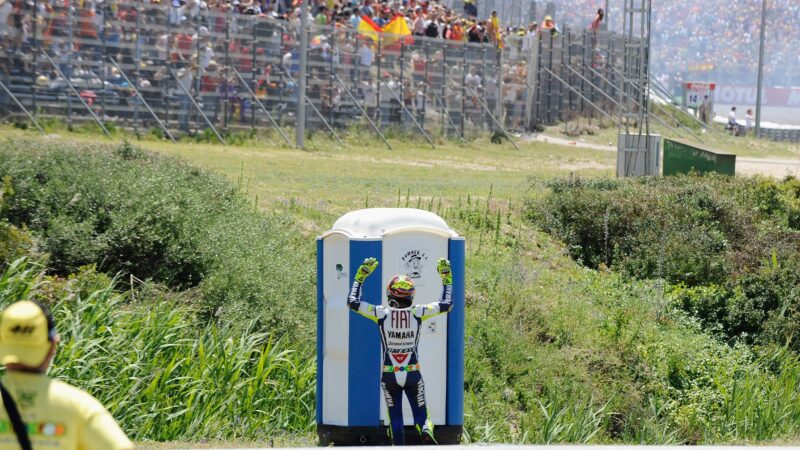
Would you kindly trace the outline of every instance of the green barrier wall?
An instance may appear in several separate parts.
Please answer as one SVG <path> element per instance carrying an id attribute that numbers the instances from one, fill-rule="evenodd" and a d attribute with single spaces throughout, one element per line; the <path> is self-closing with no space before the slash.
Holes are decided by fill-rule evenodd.
<path id="1" fill-rule="evenodd" d="M 716 152 L 693 145 L 685 142 L 672 139 L 664 139 L 663 168 L 663 175 L 666 176 L 682 174 L 686 174 L 693 170 L 701 174 L 712 172 L 733 176 L 735 175 L 736 155 Z"/>

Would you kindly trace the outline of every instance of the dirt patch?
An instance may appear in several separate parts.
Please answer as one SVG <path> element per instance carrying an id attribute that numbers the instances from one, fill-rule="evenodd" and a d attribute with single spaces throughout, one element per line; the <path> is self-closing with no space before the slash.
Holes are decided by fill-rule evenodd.
<path id="1" fill-rule="evenodd" d="M 795 176 L 800 176 L 800 160 L 793 161 L 789 160 L 784 161 L 767 159 L 763 160 L 741 158 L 737 158 L 736 165 L 736 175 L 759 175 L 772 176 L 777 178 L 781 178 L 788 175 Z"/>
<path id="2" fill-rule="evenodd" d="M 585 160 L 583 161 L 570 161 L 559 164 L 558 167 L 561 169 L 569 171 L 598 170 L 614 170 L 614 165 L 610 164 L 605 164 L 600 162 L 594 161 Z"/>

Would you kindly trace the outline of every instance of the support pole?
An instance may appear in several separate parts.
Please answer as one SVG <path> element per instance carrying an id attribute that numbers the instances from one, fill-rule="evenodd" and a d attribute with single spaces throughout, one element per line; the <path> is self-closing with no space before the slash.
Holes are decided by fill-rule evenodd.
<path id="1" fill-rule="evenodd" d="M 431 92 L 433 94 L 434 98 L 438 103 L 444 107 L 443 104 L 444 106 L 443 100 L 440 98 L 435 89 L 432 89 Z M 457 136 L 461 142 L 469 146 L 469 142 L 461 136 Z M 449 123 L 451 127 L 455 128 L 455 124 L 452 121 L 448 114 L 447 118 L 448 122 Z"/>
<path id="2" fill-rule="evenodd" d="M 254 103 L 265 113 L 271 123 L 286 142 L 290 147 L 292 143 L 290 139 L 280 127 L 277 122 L 264 106 L 260 100 L 256 96 L 252 89 L 250 88 L 241 74 L 236 68 L 232 68 L 232 69 L 242 84 L 248 91 L 252 98 Z"/>
<path id="3" fill-rule="evenodd" d="M 339 77 L 338 74 L 333 73 L 336 80 L 342 87 L 348 95 L 353 103 L 367 120 L 370 125 L 386 146 L 389 150 L 393 150 L 383 134 L 374 122 L 369 116 L 365 110 L 360 105 L 350 89 L 346 85 Z"/>
<path id="4" fill-rule="evenodd" d="M 463 60 L 461 65 L 462 69 L 462 77 L 461 81 L 462 85 L 460 112 L 460 119 L 459 136 L 463 139 L 465 135 L 465 123 L 466 101 L 466 77 L 468 68 L 467 59 L 467 43 L 464 43 L 462 49 L 463 55 Z"/>
<path id="5" fill-rule="evenodd" d="M 504 134 L 511 144 L 516 150 L 520 150 L 518 146 L 515 143 L 512 137 L 505 129 L 495 117 L 488 108 L 480 97 L 469 87 L 467 88 L 476 98 L 484 110 L 490 117 L 503 134 Z"/>
<path id="6" fill-rule="evenodd" d="M 403 109 L 409 116 L 416 127 L 425 138 L 432 148 L 436 148 L 433 142 L 430 137 L 419 124 L 416 119 L 407 108 L 402 100 L 394 90 L 387 84 L 387 89 L 394 97 L 400 104 Z"/>
<path id="7" fill-rule="evenodd" d="M 118 64 L 113 57 L 109 56 L 110 62 L 116 67 L 120 74 L 125 80 L 133 89 L 138 99 L 145 107 L 151 115 L 170 139 L 173 143 L 177 143 L 173 136 L 170 132 L 166 126 L 159 118 L 149 105 L 141 94 L 136 85 L 132 83 L 123 70 Z"/>
<path id="8" fill-rule="evenodd" d="M 762 0 L 761 21 L 760 33 L 759 56 L 757 91 L 755 129 L 756 137 L 761 137 L 761 112 L 762 98 L 764 63 L 765 32 L 766 28 L 766 16 L 767 0 Z"/>
<path id="9" fill-rule="evenodd" d="M 141 50 L 140 46 L 141 32 L 141 16 L 143 12 L 142 4 L 143 0 L 139 0 L 136 4 L 135 8 L 136 12 L 136 18 L 135 33 L 136 39 L 134 49 L 134 56 L 133 60 L 135 65 L 134 82 L 136 83 L 132 85 L 138 90 L 141 76 Z M 139 136 L 139 103 L 137 102 L 134 106 L 134 117 L 133 122 L 135 135 Z M 156 120 L 160 123 L 160 121 L 157 116 L 155 116 Z M 144 98 L 140 96 L 142 102 Z"/>
<path id="10" fill-rule="evenodd" d="M 340 138 L 335 131 L 330 125 L 326 119 L 316 107 L 311 100 L 305 97 L 306 102 L 311 108 L 316 115 L 323 123 L 332 135 L 337 141 L 342 146 L 346 147 L 346 145 Z M 297 83 L 288 71 L 285 72 L 289 79 L 297 85 Z"/>
<path id="11" fill-rule="evenodd" d="M 32 122 L 40 132 L 42 134 L 46 134 L 35 118 L 23 105 L 11 91 L 7 87 L 0 79 L 0 86 L 10 97 Z"/>
<path id="12" fill-rule="evenodd" d="M 677 109 L 679 111 L 691 120 L 702 126 L 706 125 L 693 115 L 684 110 L 678 103 L 676 100 L 657 79 L 651 78 L 650 82 L 659 90 L 663 92 Z M 601 74 L 592 68 L 587 66 L 588 69 L 607 83 L 611 84 L 613 88 L 619 91 L 619 87 L 612 85 L 614 84 Z M 720 137 L 724 137 L 724 134 L 711 127 L 707 127 L 708 130 Z M 612 71 L 618 75 L 620 75 L 618 71 L 612 67 Z M 630 99 L 638 105 L 640 104 L 633 99 Z M 671 115 L 674 119 L 675 118 L 677 122 L 677 118 Z M 658 106 L 654 102 L 654 105 Z M 624 92 L 621 94 L 625 95 Z"/>
<path id="13" fill-rule="evenodd" d="M 109 137 L 111 137 L 111 134 L 99 118 L 91 108 L 81 96 L 69 79 L 64 75 L 58 66 L 55 62 L 46 51 L 42 50 L 42 54 L 46 57 L 54 69 L 57 73 L 66 83 L 70 89 L 78 98 L 105 134 Z"/>
<path id="14" fill-rule="evenodd" d="M 620 91 L 621 96 L 620 101 L 622 101 L 626 98 L 636 106 L 640 108 L 643 108 L 642 104 L 637 101 L 636 98 L 630 96 L 638 88 L 633 87 L 630 95 L 622 91 Z M 675 129 L 660 118 L 648 110 L 648 117 L 651 117 L 655 119 L 674 133 L 681 137 L 685 137 Z M 698 142 L 703 143 L 701 137 L 688 128 L 680 124 L 680 122 L 676 120 L 678 126 L 686 129 Z M 601 89 L 600 93 L 610 99 L 619 107 L 624 111 L 624 106 L 614 100 Z M 652 104 L 661 111 L 666 113 L 670 114 L 655 102 Z M 687 113 L 689 117 L 701 124 L 703 123 Z"/>
<path id="15" fill-rule="evenodd" d="M 230 48 L 231 38 L 230 33 L 232 14 L 230 9 L 226 9 L 225 14 L 225 30 L 224 53 L 224 59 L 225 61 L 223 73 L 223 87 L 224 91 L 223 104 L 223 127 L 226 131 L 228 129 L 228 125 L 230 105 L 229 70 L 231 66 L 230 53 Z"/>
<path id="16" fill-rule="evenodd" d="M 217 138 L 223 145 L 227 145 L 225 141 L 220 134 L 216 128 L 205 114 L 192 96 L 190 91 L 183 85 L 175 72 L 171 69 L 168 69 L 170 73 L 175 80 L 178 86 L 188 98 L 207 124 L 212 130 Z"/>
<path id="17" fill-rule="evenodd" d="M 563 80 L 554 75 L 547 67 L 542 67 L 542 70 L 546 72 L 551 76 L 568 88 L 585 101 L 596 110 L 606 117 L 611 120 L 616 124 L 619 123 L 614 119 L 607 113 L 603 109 L 596 105 L 583 95 Z"/>
<path id="18" fill-rule="evenodd" d="M 74 13 L 75 7 L 71 2 L 68 7 L 68 57 L 67 55 L 70 75 L 74 72 L 73 56 L 75 52 L 74 37 Z M 69 130 L 72 130 L 72 103 L 71 96 L 67 95 L 67 125 Z"/>
<path id="19" fill-rule="evenodd" d="M 446 59 L 446 46 L 442 45 L 442 77 L 441 86 L 442 110 L 442 118 L 441 122 L 442 130 L 442 136 L 447 136 L 448 130 L 445 124 L 445 116 L 449 117 L 449 112 L 446 103 L 445 104 L 447 98 L 446 93 L 447 73 L 446 68 L 447 64 Z"/>
<path id="20" fill-rule="evenodd" d="M 306 115 L 305 105 L 306 101 L 306 95 L 308 44 L 308 28 L 309 0 L 302 0 L 301 5 L 301 11 L 299 37 L 300 37 L 299 54 L 299 79 L 296 86 L 298 90 L 298 99 L 296 107 L 296 119 L 295 142 L 297 148 L 305 149 L 304 143 Z"/>
<path id="21" fill-rule="evenodd" d="M 38 39 L 38 9 L 37 0 L 33 0 L 33 21 L 32 25 L 33 37 L 33 56 L 32 54 L 33 68 L 32 93 L 32 109 L 34 116 L 37 112 L 37 94 L 38 86 L 36 82 L 37 75 L 39 70 L 38 65 L 39 44 Z"/>
<path id="22" fill-rule="evenodd" d="M 378 34 L 376 50 L 376 66 L 377 70 L 376 81 L 376 102 L 377 106 L 376 113 L 377 122 L 379 127 L 383 125 L 384 121 L 387 120 L 383 113 L 381 93 L 382 65 L 382 51 L 381 38 L 382 34 Z"/>
<path id="23" fill-rule="evenodd" d="M 602 90 L 597 87 L 590 80 L 585 80 L 591 88 L 597 89 L 599 93 L 620 108 L 623 108 L 623 106 Z M 648 111 L 649 116 L 655 119 L 674 133 L 681 137 L 685 136 L 679 132 L 659 117 Z M 582 79 L 585 78 L 573 68 L 569 66 L 564 66 Z M 698 142 L 703 143 L 702 139 L 694 133 L 690 131 L 691 136 L 695 138 Z M 641 108 L 642 106 L 635 99 L 631 99 L 634 103 Z M 654 104 L 656 107 L 660 107 L 658 105 Z M 682 125 L 678 124 L 680 128 Z"/>
<path id="24" fill-rule="evenodd" d="M 430 43 L 427 41 L 424 42 L 425 54 L 425 60 L 423 80 L 424 80 L 423 85 L 422 113 L 421 117 L 423 119 L 421 124 L 424 128 L 427 112 L 427 97 L 428 87 L 431 83 L 429 81 L 429 67 L 431 63 L 430 54 Z M 435 89 L 432 88 L 431 91 L 435 93 Z M 416 99 L 416 93 L 415 95 L 415 101 Z"/>

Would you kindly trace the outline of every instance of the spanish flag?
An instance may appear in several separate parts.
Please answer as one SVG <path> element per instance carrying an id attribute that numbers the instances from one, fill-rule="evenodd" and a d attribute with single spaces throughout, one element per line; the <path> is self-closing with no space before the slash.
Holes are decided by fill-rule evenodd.
<path id="1" fill-rule="evenodd" d="M 383 28 L 383 32 L 387 34 L 385 38 L 386 43 L 389 44 L 403 38 L 403 37 L 411 35 L 411 32 L 404 17 L 398 14 Z"/>
<path id="2" fill-rule="evenodd" d="M 382 32 L 382 28 L 375 23 L 366 15 L 362 15 L 359 23 L 358 30 L 360 35 L 368 37 L 377 43 L 378 39 L 378 33 Z"/>

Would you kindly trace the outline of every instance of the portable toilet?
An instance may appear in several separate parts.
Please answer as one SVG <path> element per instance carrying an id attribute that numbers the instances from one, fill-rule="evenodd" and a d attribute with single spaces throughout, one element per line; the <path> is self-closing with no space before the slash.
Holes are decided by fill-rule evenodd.
<path id="1" fill-rule="evenodd" d="M 419 344 L 419 355 L 430 419 L 434 422 L 436 439 L 442 444 L 459 444 L 463 429 L 464 346 L 465 306 L 464 298 L 465 240 L 450 228 L 442 218 L 431 212 L 406 208 L 374 208 L 350 212 L 337 220 L 331 229 L 317 239 L 317 429 L 321 445 L 383 445 L 389 443 L 387 410 L 380 386 L 382 362 L 380 332 L 373 322 L 350 311 L 346 303 L 354 275 L 365 258 L 376 257 L 380 264 L 374 273 L 368 277 L 362 289 L 362 301 L 388 306 L 385 294 L 386 285 L 394 275 L 404 274 L 413 278 L 416 288 L 415 305 L 438 301 L 442 292 L 442 283 L 436 268 L 437 259 L 444 256 L 451 261 L 453 277 L 453 307 L 450 312 L 423 322 Z M 419 443 L 419 435 L 414 428 L 410 407 L 404 395 L 403 404 L 407 444 Z"/>

